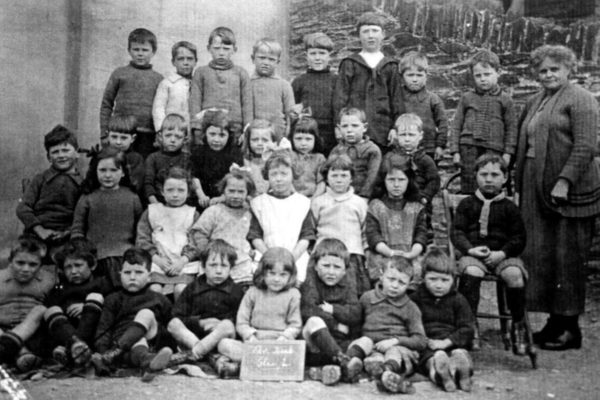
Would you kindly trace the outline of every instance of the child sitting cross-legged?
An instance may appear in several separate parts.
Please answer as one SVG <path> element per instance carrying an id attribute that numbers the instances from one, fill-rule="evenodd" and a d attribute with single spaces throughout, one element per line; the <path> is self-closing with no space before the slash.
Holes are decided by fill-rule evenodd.
<path id="1" fill-rule="evenodd" d="M 70 364 L 77 366 L 84 365 L 90 360 L 94 337 L 104 302 L 104 297 L 113 291 L 113 287 L 107 277 L 97 277 L 93 275 L 93 271 L 96 267 L 96 248 L 91 242 L 83 238 L 70 240 L 54 258 L 57 265 L 62 271 L 60 286 L 55 287 L 48 297 L 48 308 L 44 316 L 50 334 L 58 344 L 53 350 L 52 356 L 59 364 L 66 366 Z"/>
<path id="2" fill-rule="evenodd" d="M 387 260 L 383 266 L 380 280 L 374 289 L 363 294 L 360 299 L 363 317 L 362 336 L 357 343 L 350 346 L 346 353 L 351 358 L 355 357 L 363 361 L 365 370 L 369 375 L 377 380 L 377 385 L 380 390 L 396 393 L 410 393 L 414 391 L 410 383 L 404 379 L 414 372 L 419 358 L 419 353 L 426 348 L 426 339 L 419 309 L 408 297 L 407 291 L 413 275 L 413 269 L 409 262 L 403 257 L 395 257 Z M 351 370 L 355 376 L 361 369 L 361 363 L 351 360 L 358 365 Z"/>
<path id="3" fill-rule="evenodd" d="M 457 263 L 460 275 L 459 291 L 465 296 L 473 311 L 476 315 L 479 301 L 481 281 L 486 273 L 497 274 L 506 284 L 507 305 L 512 316 L 511 338 L 513 352 L 517 355 L 526 355 L 525 304 L 525 282 L 528 276 L 523 262 L 519 257 L 525 246 L 526 232 L 519 208 L 510 200 L 506 198 L 502 189 L 508 178 L 508 170 L 504 158 L 497 154 L 487 153 L 478 158 L 474 165 L 476 180 L 478 188 L 474 194 L 462 200 L 457 207 L 453 234 L 451 238 L 453 243 L 462 256 Z M 473 346 L 474 350 L 479 348 L 479 339 L 477 329 Z"/>
<path id="4" fill-rule="evenodd" d="M 433 248 L 425 256 L 423 260 L 423 282 L 410 297 L 418 306 L 422 314 L 422 319 L 427 337 L 427 349 L 422 352 L 418 369 L 446 391 L 455 391 L 457 387 L 465 391 L 471 391 L 472 361 L 466 348 L 470 346 L 473 338 L 475 321 L 469 305 L 465 298 L 455 290 L 456 268 L 454 262 L 440 249 Z"/>
<path id="5" fill-rule="evenodd" d="M 21 238 L 11 250 L 8 267 L 0 271 L 0 364 L 16 364 L 17 369 L 21 372 L 27 372 L 39 365 L 40 361 L 39 357 L 48 347 L 47 339 L 42 325 L 43 317 L 46 308 L 44 304 L 55 283 L 53 275 L 42 268 L 42 260 L 45 256 L 46 248 L 44 244 L 34 238 Z"/>
<path id="6" fill-rule="evenodd" d="M 142 215 L 137 227 L 137 234 L 136 245 L 148 251 L 152 256 L 151 284 L 150 288 L 166 295 L 172 293 L 176 300 L 187 284 L 193 281 L 195 277 L 199 272 L 199 263 L 193 260 L 195 256 L 195 251 L 188 242 L 188 232 L 199 216 L 195 208 L 185 204 L 191 191 L 192 181 L 190 173 L 178 167 L 170 168 L 164 178 L 161 192 L 166 204 L 160 203 L 149 204 L 148 208 Z"/>
<path id="7" fill-rule="evenodd" d="M 175 303 L 173 310 L 173 318 L 168 325 L 169 332 L 175 339 L 184 351 L 173 356 L 172 363 L 199 360 L 217 348 L 221 340 L 225 338 L 235 338 L 235 318 L 243 293 L 243 289 L 231 280 L 230 271 L 235 264 L 237 256 L 235 248 L 220 238 L 208 243 L 202 252 L 200 257 L 204 267 L 204 274 L 199 276 L 193 283 L 189 284 Z M 237 375 L 239 365 L 218 354 L 210 358 L 211 363 L 216 366 L 219 376 L 223 378 Z"/>
<path id="8" fill-rule="evenodd" d="M 149 253 L 142 249 L 133 247 L 124 252 L 120 275 L 122 286 L 118 291 L 107 296 L 97 328 L 95 336 L 95 350 L 98 352 L 93 354 L 91 360 L 97 375 L 104 375 L 109 373 L 112 366 L 119 361 L 124 361 L 131 366 L 138 367 L 147 372 L 163 370 L 168 364 L 173 351 L 168 347 L 163 347 L 156 353 L 150 351 L 149 345 L 161 345 L 167 335 L 165 327 L 171 316 L 171 304 L 165 296 L 149 289 L 149 284 L 152 259 Z"/>
<path id="9" fill-rule="evenodd" d="M 236 331 L 245 343 L 260 340 L 293 340 L 300 334 L 302 323 L 300 311 L 300 292 L 295 288 L 297 271 L 292 253 L 284 248 L 278 247 L 272 247 L 265 252 L 254 275 L 254 286 L 249 288 L 242 299 L 236 318 Z M 244 347 L 241 342 L 231 339 L 222 339 L 218 347 L 219 352 L 227 356 L 233 361 L 240 363 Z"/>
<path id="10" fill-rule="evenodd" d="M 337 239 L 324 238 L 315 248 L 311 256 L 307 273 L 307 278 L 301 287 L 301 314 L 305 323 L 302 333 L 303 337 L 308 343 L 307 364 L 312 365 L 326 365 L 322 368 L 320 379 L 325 385 L 332 385 L 340 381 L 342 374 L 348 375 L 351 358 L 343 353 L 353 340 L 357 338 L 360 331 L 360 306 L 354 282 L 347 274 L 349 263 L 349 254 L 344 243 Z"/>

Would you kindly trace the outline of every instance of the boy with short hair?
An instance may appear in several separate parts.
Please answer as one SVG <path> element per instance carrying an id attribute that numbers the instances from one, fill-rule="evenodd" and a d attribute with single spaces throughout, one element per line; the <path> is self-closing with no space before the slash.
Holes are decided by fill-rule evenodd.
<path id="1" fill-rule="evenodd" d="M 446 391 L 455 391 L 457 387 L 465 391 L 471 390 L 472 361 L 466 349 L 470 346 L 474 335 L 475 320 L 469 305 L 464 296 L 457 292 L 454 286 L 456 271 L 455 263 L 441 249 L 431 248 L 424 257 L 422 264 L 423 270 L 423 283 L 410 295 L 411 299 L 420 309 L 425 332 L 427 336 L 427 348 L 421 355 L 419 366 L 420 371 L 426 375 L 435 383 L 439 385 Z"/>
<path id="2" fill-rule="evenodd" d="M 294 94 L 290 83 L 279 76 L 275 74 L 275 67 L 279 64 L 282 51 L 281 44 L 275 40 L 270 38 L 262 38 L 253 45 L 252 59 L 256 69 L 251 77 L 251 84 L 254 108 L 254 119 L 266 119 L 274 124 L 275 132 L 277 139 L 275 142 L 279 143 L 282 137 L 288 137 L 289 123 L 289 117 L 294 105 Z"/>
<path id="3" fill-rule="evenodd" d="M 440 160 L 443 154 L 443 150 L 446 146 L 448 130 L 448 122 L 443 102 L 438 95 L 426 89 L 428 62 L 427 58 L 423 53 L 415 51 L 411 51 L 402 57 L 400 64 L 400 73 L 403 91 L 402 92 L 406 113 L 413 113 L 419 116 L 423 124 L 423 138 L 421 142 L 421 146 L 427 155 L 435 161 Z"/>
<path id="4" fill-rule="evenodd" d="M 334 46 L 330 37 L 321 32 L 305 35 L 304 42 L 308 67 L 307 72 L 299 76 L 292 81 L 292 86 L 296 103 L 301 103 L 303 108 L 310 108 L 312 117 L 317 121 L 320 137 L 322 141 L 322 153 L 327 157 L 337 143 L 335 132 L 335 117 L 333 107 L 333 97 L 337 75 L 330 70 L 330 56 Z"/>
<path id="5" fill-rule="evenodd" d="M 133 116 L 124 116 L 116 115 L 111 117 L 108 127 L 107 141 L 108 145 L 115 148 L 124 153 L 127 165 L 127 170 L 131 187 L 141 198 L 143 193 L 144 177 L 144 159 L 141 154 L 133 150 L 132 146 L 136 139 L 137 125 L 137 119 Z"/>
<path id="6" fill-rule="evenodd" d="M 210 33 L 207 49 L 213 58 L 208 65 L 200 67 L 195 71 L 192 80 L 189 107 L 194 130 L 196 127 L 194 122 L 199 119 L 198 115 L 201 111 L 212 108 L 224 109 L 228 111 L 231 124 L 231 133 L 234 137 L 234 143 L 239 144 L 243 127 L 252 121 L 254 110 L 252 90 L 250 78 L 245 69 L 232 63 L 231 58 L 237 50 L 234 32 L 226 27 L 217 27 Z"/>
<path id="7" fill-rule="evenodd" d="M 502 157 L 496 154 L 485 154 L 477 159 L 474 166 L 478 188 L 474 194 L 462 200 L 456 209 L 454 228 L 451 239 L 456 248 L 462 256 L 458 262 L 460 277 L 459 291 L 465 296 L 471 307 L 473 314 L 477 313 L 481 280 L 486 273 L 497 274 L 507 286 L 507 304 L 512 316 L 512 327 L 511 331 L 513 352 L 518 355 L 526 354 L 525 325 L 525 283 L 528 275 L 523 262 L 519 257 L 525 246 L 526 233 L 519 208 L 510 200 L 506 198 L 502 188 L 508 177 L 507 165 Z M 473 349 L 478 347 L 477 331 Z"/>
<path id="8" fill-rule="evenodd" d="M 330 159 L 343 154 L 348 156 L 351 160 L 354 166 L 354 176 L 352 180 L 352 186 L 356 194 L 366 199 L 370 199 L 372 197 L 381 163 L 381 152 L 378 146 L 372 142 L 366 134 L 368 125 L 364 111 L 356 108 L 343 108 L 339 114 L 339 123 L 338 127 L 342 138 L 341 142 L 334 148 L 329 156 Z"/>
<path id="9" fill-rule="evenodd" d="M 191 88 L 191 80 L 193 71 L 197 61 L 197 49 L 195 45 L 187 41 L 179 41 L 173 45 L 171 52 L 172 56 L 171 61 L 177 72 L 170 74 L 164 79 L 159 84 L 154 97 L 152 112 L 155 131 L 159 131 L 162 127 L 162 123 L 166 115 L 173 113 L 182 114 L 189 122 L 189 95 Z"/>
<path id="10" fill-rule="evenodd" d="M 133 148 L 145 157 L 153 151 L 155 136 L 155 132 L 152 117 L 152 107 L 155 93 L 158 86 L 163 78 L 161 74 L 154 71 L 150 62 L 157 49 L 157 38 L 150 30 L 139 28 L 132 31 L 128 37 L 128 51 L 131 57 L 129 65 L 118 68 L 111 74 L 103 95 L 100 111 L 100 135 L 102 143 L 106 142 L 109 120 L 112 115 L 134 115 L 137 119 L 137 130 L 138 136 Z"/>
<path id="11" fill-rule="evenodd" d="M 125 251 L 120 273 L 122 287 L 118 291 L 107 296 L 97 328 L 95 338 L 95 348 L 97 352 L 93 354 L 91 360 L 98 375 L 106 374 L 117 360 L 127 359 L 131 365 L 150 371 L 158 371 L 166 368 L 173 351 L 168 347 L 162 347 L 158 353 L 154 353 L 149 350 L 149 345 L 155 344 L 160 345 L 164 340 L 166 334 L 165 329 L 171 315 L 171 304 L 165 296 L 149 289 L 149 284 L 151 264 L 151 256 L 147 251 L 134 247 Z"/>
<path id="12" fill-rule="evenodd" d="M 384 55 L 381 51 L 382 44 L 385 35 L 383 17 L 373 12 L 369 12 L 360 16 L 357 22 L 357 29 L 361 44 L 361 51 L 342 60 L 339 67 L 337 80 L 334 95 L 334 112 L 336 116 L 343 107 L 355 107 L 365 111 L 369 128 L 369 137 L 384 151 L 388 145 L 388 134 L 397 116 L 404 112 L 404 105 L 402 97 L 397 61 Z"/>
<path id="13" fill-rule="evenodd" d="M 510 165 L 511 158 L 515 151 L 517 134 L 517 126 L 518 122 L 515 107 L 511 98 L 498 86 L 498 82 L 500 62 L 498 56 L 489 50 L 481 50 L 473 56 L 470 62 L 470 68 L 475 84 L 475 91 L 464 93 L 459 102 L 451 127 L 449 149 L 453 157 L 454 163 L 461 166 L 461 193 L 471 194 L 477 189 L 474 166 L 476 159 L 486 152 L 501 155 L 506 165 Z"/>
<path id="14" fill-rule="evenodd" d="M 11 250 L 9 258 L 9 264 L 7 268 L 0 270 L 0 364 L 16 362 L 17 368 L 22 372 L 26 372 L 36 367 L 40 361 L 39 357 L 48 347 L 44 333 L 40 329 L 46 309 L 44 304 L 55 283 L 54 275 L 42 269 L 42 260 L 46 254 L 46 246 L 41 242 L 32 238 L 21 238 Z"/>
<path id="15" fill-rule="evenodd" d="M 188 134 L 187 124 L 184 117 L 178 114 L 170 114 L 165 117 L 162 127 L 157 136 L 161 149 L 151 154 L 145 161 L 144 192 L 146 199 L 149 204 L 160 202 L 164 203 L 164 199 L 161 193 L 162 181 L 169 169 L 176 166 L 189 171 L 191 167 L 189 154 L 182 150 L 188 138 Z"/>
<path id="16" fill-rule="evenodd" d="M 415 390 L 404 378 L 413 373 L 418 359 L 418 354 L 426 348 L 426 339 L 419 309 L 409 298 L 407 292 L 413 276 L 413 268 L 409 261 L 402 257 L 393 257 L 386 261 L 379 281 L 375 288 L 363 294 L 360 299 L 363 317 L 362 337 L 357 341 L 357 345 L 351 345 L 346 353 L 351 358 L 355 357 L 364 361 L 364 367 L 367 373 L 378 381 L 378 388 L 392 393 L 411 393 Z M 360 364 L 354 371 L 361 372 Z"/>
<path id="17" fill-rule="evenodd" d="M 351 358 L 343 353 L 360 334 L 360 307 L 354 277 L 348 276 L 349 260 L 350 256 L 345 245 L 339 239 L 324 238 L 315 248 L 311 256 L 306 280 L 301 287 L 301 313 L 304 324 L 302 335 L 308 344 L 307 363 L 314 365 L 323 365 L 320 380 L 327 385 L 332 385 L 338 382 L 343 375 L 348 376 Z M 328 365 L 333 363 L 338 365 Z"/>
<path id="18" fill-rule="evenodd" d="M 68 239 L 72 223 L 74 210 L 81 193 L 80 187 L 82 182 L 82 177 L 77 169 L 78 147 L 77 139 L 74 133 L 61 125 L 56 125 L 44 138 L 44 144 L 51 166 L 46 170 L 34 176 L 26 189 L 16 209 L 17 216 L 24 225 L 24 233 L 36 236 L 46 244 L 51 254 Z"/>
<path id="19" fill-rule="evenodd" d="M 234 247 L 222 239 L 215 239 L 199 255 L 204 268 L 204 274 L 199 276 L 195 281 L 187 286 L 175 303 L 173 310 L 173 317 L 168 325 L 169 332 L 185 351 L 176 361 L 184 361 L 185 359 L 200 360 L 209 353 L 216 349 L 223 338 L 235 338 L 235 320 L 238 308 L 244 293 L 241 287 L 232 281 L 230 274 L 231 268 L 236 265 L 237 253 Z M 228 364 L 223 359 L 216 363 L 218 375 L 222 377 L 229 373 L 235 375 L 234 371 L 228 371 L 222 367 Z M 216 356 L 212 361 L 226 356 Z"/>
<path id="20" fill-rule="evenodd" d="M 72 361 L 77 366 L 86 364 L 91 356 L 90 348 L 93 344 L 97 324 L 100 318 L 104 297 L 113 290 L 111 283 L 106 277 L 94 277 L 93 272 L 96 266 L 96 247 L 85 238 L 71 239 L 54 258 L 57 265 L 63 272 L 60 286 L 55 287 L 48 297 L 48 307 L 44 316 L 50 334 L 59 345 L 53 349 L 53 358 L 62 365 L 67 365 Z"/>

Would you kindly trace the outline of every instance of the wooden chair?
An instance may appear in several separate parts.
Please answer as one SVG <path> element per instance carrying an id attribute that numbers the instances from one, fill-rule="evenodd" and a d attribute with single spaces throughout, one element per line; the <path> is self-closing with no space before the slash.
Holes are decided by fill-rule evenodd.
<path id="1" fill-rule="evenodd" d="M 449 177 L 442 187 L 442 195 L 448 240 L 449 254 L 452 260 L 457 260 L 460 256 L 454 246 L 451 239 L 454 227 L 453 223 L 456 209 L 461 200 L 469 196 L 468 195 L 459 193 L 453 188 L 456 184 L 461 172 L 457 172 Z M 505 350 L 511 350 L 511 338 L 508 321 L 512 319 L 507 305 L 505 284 L 497 275 L 486 274 L 483 279 L 484 282 L 494 282 L 496 286 L 496 292 L 498 308 L 498 314 L 477 312 L 476 318 L 491 319 L 498 319 L 500 323 L 501 338 L 504 345 Z M 525 309 L 525 321 L 527 354 L 529 356 L 533 369 L 537 368 L 537 354 L 536 350 L 533 346 L 532 332 L 527 313 Z"/>

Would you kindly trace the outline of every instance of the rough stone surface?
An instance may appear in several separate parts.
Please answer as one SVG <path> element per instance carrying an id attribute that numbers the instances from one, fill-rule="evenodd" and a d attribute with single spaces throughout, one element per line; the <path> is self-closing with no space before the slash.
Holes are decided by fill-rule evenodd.
<path id="1" fill-rule="evenodd" d="M 594 93 L 600 99 L 600 23 L 595 17 L 560 23 L 550 19 L 534 18 L 520 18 L 511 20 L 503 15 L 500 1 L 448 0 L 355 0 L 351 2 L 337 2 L 325 0 L 292 0 L 290 11 L 290 75 L 294 76 L 303 72 L 306 64 L 302 39 L 305 34 L 321 30 L 330 36 L 335 44 L 331 65 L 336 70 L 340 60 L 360 48 L 355 26 L 356 17 L 365 11 L 376 11 L 386 18 L 386 37 L 382 51 L 388 55 L 399 58 L 409 50 L 420 50 L 427 54 L 430 64 L 428 87 L 442 97 L 451 118 L 463 91 L 472 86 L 472 81 L 467 64 L 468 58 L 481 48 L 488 48 L 497 53 L 501 60 L 501 74 L 499 82 L 512 96 L 520 109 L 527 98 L 538 90 L 539 86 L 532 75 L 528 64 L 530 51 L 545 43 L 567 45 L 575 51 L 579 59 L 577 72 L 572 79 Z M 600 237 L 594 247 L 594 257 L 600 259 Z"/>

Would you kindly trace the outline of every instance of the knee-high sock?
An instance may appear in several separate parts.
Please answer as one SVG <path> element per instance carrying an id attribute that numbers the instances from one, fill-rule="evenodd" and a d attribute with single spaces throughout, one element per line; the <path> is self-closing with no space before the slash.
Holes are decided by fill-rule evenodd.
<path id="1" fill-rule="evenodd" d="M 8 331 L 0 335 L 0 362 L 5 362 L 9 363 L 14 361 L 24 344 L 22 339 L 18 336 L 12 332 Z"/>
<path id="2" fill-rule="evenodd" d="M 507 288 L 506 292 L 507 294 L 507 305 L 511 313 L 514 322 L 519 322 L 523 320 L 525 311 L 525 288 Z"/>
<path id="3" fill-rule="evenodd" d="M 310 335 L 310 339 L 319 349 L 323 353 L 332 359 L 339 353 L 343 351 L 342 350 L 327 328 L 323 328 L 314 332 Z"/>
<path id="4" fill-rule="evenodd" d="M 460 293 L 464 296 L 471 307 L 473 314 L 476 315 L 479 303 L 480 295 L 480 289 L 482 278 L 469 275 L 463 274 L 460 278 L 459 288 L 458 289 Z"/>
<path id="5" fill-rule="evenodd" d="M 57 312 L 50 315 L 47 319 L 48 330 L 52 337 L 56 338 L 58 343 L 69 348 L 72 344 L 74 335 L 76 335 L 76 331 L 66 315 L 61 312 Z"/>
<path id="6" fill-rule="evenodd" d="M 147 331 L 146 327 L 138 322 L 132 321 L 123 334 L 118 340 L 117 343 L 119 348 L 126 351 L 132 348 L 133 345 L 141 339 L 143 338 Z"/>
<path id="7" fill-rule="evenodd" d="M 95 333 L 102 311 L 102 303 L 92 300 L 87 300 L 84 304 L 76 334 L 80 339 L 89 344 L 93 343 Z"/>

